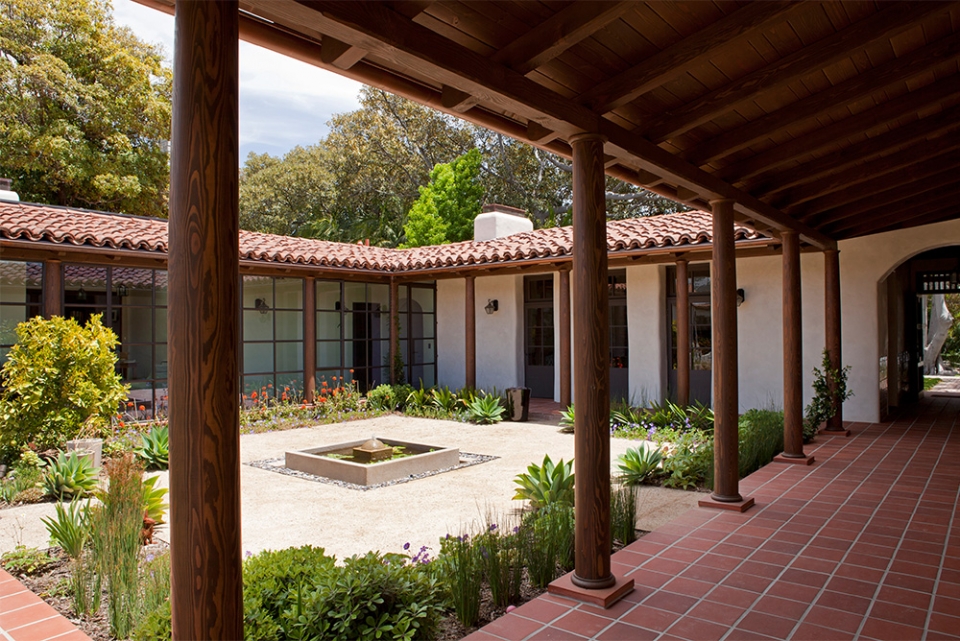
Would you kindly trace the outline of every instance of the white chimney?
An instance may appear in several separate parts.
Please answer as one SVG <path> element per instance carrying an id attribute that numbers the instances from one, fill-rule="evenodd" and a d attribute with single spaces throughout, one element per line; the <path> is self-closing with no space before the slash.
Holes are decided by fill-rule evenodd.
<path id="1" fill-rule="evenodd" d="M 499 204 L 483 205 L 481 214 L 477 215 L 474 221 L 474 241 L 485 241 L 533 230 L 533 223 L 527 216 L 524 210 Z"/>
<path id="2" fill-rule="evenodd" d="M 19 195 L 15 192 L 11 190 L 12 180 L 8 178 L 0 178 L 0 200 L 5 201 L 10 201 L 19 202 Z"/>

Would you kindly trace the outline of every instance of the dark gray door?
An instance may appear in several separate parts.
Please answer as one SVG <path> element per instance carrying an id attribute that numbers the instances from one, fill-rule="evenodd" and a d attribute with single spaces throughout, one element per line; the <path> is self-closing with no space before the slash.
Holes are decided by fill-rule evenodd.
<path id="1" fill-rule="evenodd" d="M 710 299 L 710 276 L 708 264 L 699 264 L 688 267 L 689 281 L 688 285 L 690 329 L 688 337 L 691 357 L 690 372 L 690 403 L 697 401 L 710 406 L 712 395 L 712 333 Z M 668 387 L 669 398 L 677 399 L 677 358 L 676 275 L 675 268 L 671 267 L 667 271 L 667 286 L 668 294 L 667 303 L 669 318 L 667 339 L 669 352 Z"/>
<path id="2" fill-rule="evenodd" d="M 531 388 L 531 397 L 552 399 L 554 395 L 554 367 L 555 361 L 554 338 L 553 275 L 526 277 L 524 281 L 525 300 L 524 305 L 524 366 L 525 386 Z"/>

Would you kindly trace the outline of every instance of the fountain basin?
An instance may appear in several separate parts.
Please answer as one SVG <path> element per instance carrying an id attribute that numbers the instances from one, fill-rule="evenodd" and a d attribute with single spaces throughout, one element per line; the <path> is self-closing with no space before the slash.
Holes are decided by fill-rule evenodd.
<path id="1" fill-rule="evenodd" d="M 417 474 L 457 466 L 459 462 L 459 449 L 420 444 L 390 439 L 380 439 L 384 444 L 395 447 L 403 447 L 410 451 L 418 453 L 400 458 L 372 463 L 361 463 L 329 457 L 328 454 L 351 449 L 364 444 L 366 440 L 353 441 L 285 453 L 285 464 L 287 468 L 318 476 L 334 479 L 358 485 L 374 485 L 387 482 Z"/>

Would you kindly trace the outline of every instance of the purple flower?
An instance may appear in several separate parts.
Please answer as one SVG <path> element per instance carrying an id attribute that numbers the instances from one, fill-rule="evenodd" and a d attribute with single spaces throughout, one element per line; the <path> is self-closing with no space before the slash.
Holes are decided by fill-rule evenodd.
<path id="1" fill-rule="evenodd" d="M 514 526 L 513 531 L 514 534 L 516 534 L 519 532 L 520 528 L 519 526 Z"/>
<path id="2" fill-rule="evenodd" d="M 410 546 L 410 544 L 411 543 L 407 542 L 403 545 L 403 549 L 406 550 L 404 551 L 409 550 Z"/>
<path id="3" fill-rule="evenodd" d="M 494 523 L 489 526 L 489 531 L 492 532 L 496 530 L 497 530 L 498 526 Z"/>
<path id="4" fill-rule="evenodd" d="M 248 549 L 245 553 L 246 558 L 251 558 L 253 555 L 254 554 L 250 551 Z"/>

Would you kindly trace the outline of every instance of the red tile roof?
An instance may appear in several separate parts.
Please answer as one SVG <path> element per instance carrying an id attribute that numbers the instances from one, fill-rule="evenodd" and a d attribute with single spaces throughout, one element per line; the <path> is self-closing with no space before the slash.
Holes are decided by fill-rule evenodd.
<path id="1" fill-rule="evenodd" d="M 536 230 L 481 242 L 473 241 L 409 249 L 394 249 L 240 231 L 240 259 L 280 263 L 297 264 L 392 272 L 498 263 L 508 261 L 567 257 L 572 251 L 572 226 Z M 25 240 L 67 245 L 167 253 L 167 221 L 163 220 L 52 206 L 0 201 L 0 240 Z M 711 215 L 696 211 L 683 213 L 607 222 L 608 248 L 611 253 L 709 244 L 711 240 Z M 736 240 L 762 239 L 767 237 L 749 228 L 737 225 Z"/>

